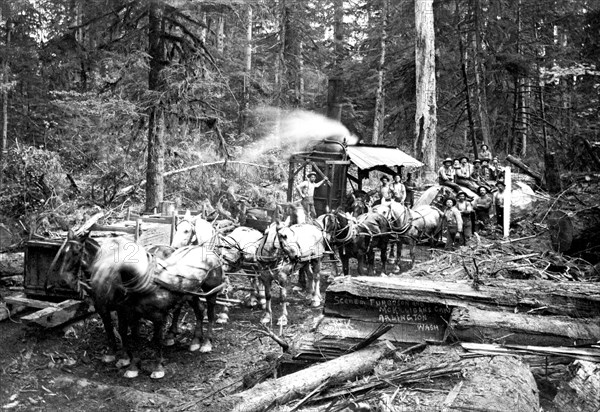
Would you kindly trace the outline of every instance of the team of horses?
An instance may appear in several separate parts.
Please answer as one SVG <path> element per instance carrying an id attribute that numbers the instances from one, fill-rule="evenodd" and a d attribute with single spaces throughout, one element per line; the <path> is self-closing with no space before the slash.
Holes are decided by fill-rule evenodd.
<path id="1" fill-rule="evenodd" d="M 213 326 L 216 321 L 217 295 L 227 290 L 229 274 L 244 272 L 251 275 L 253 290 L 263 289 L 262 305 L 264 310 L 261 322 L 269 325 L 272 321 L 272 283 L 277 282 L 281 288 L 282 309 L 276 323 L 282 326 L 288 323 L 287 287 L 292 274 L 298 272 L 311 307 L 319 307 L 322 301 L 320 282 L 321 265 L 326 254 L 337 251 L 342 263 L 344 275 L 349 275 L 349 258 L 357 258 L 359 275 L 364 274 L 365 259 L 368 265 L 368 274 L 374 274 L 375 248 L 380 250 L 383 275 L 386 270 L 387 247 L 389 243 L 409 244 L 413 263 L 415 242 L 424 237 L 436 238 L 441 230 L 441 211 L 428 206 L 410 210 L 400 203 L 372 208 L 359 216 L 337 209 L 315 219 L 306 219 L 298 206 L 285 223 L 276 218 L 263 232 L 227 221 L 211 222 L 188 213 L 178 222 L 171 246 L 154 246 L 147 249 L 131 241 L 113 237 L 100 244 L 86 233 L 78 235 L 70 232 L 59 253 L 62 257 L 61 272 L 65 280 L 75 288 L 89 295 L 103 322 L 110 348 L 103 360 L 107 362 L 117 361 L 118 367 L 126 367 L 125 377 L 136 377 L 139 372 L 140 358 L 138 352 L 140 319 L 147 319 L 153 323 L 153 344 L 156 356 L 151 378 L 162 378 L 165 374 L 162 355 L 163 346 L 174 344 L 178 329 L 178 319 L 183 305 L 189 304 L 197 320 L 189 350 L 204 352 L 212 351 Z M 111 312 L 116 312 L 122 351 L 117 343 Z M 164 339 L 162 334 L 171 313 L 172 322 Z M 205 311 L 208 319 L 207 331 L 203 332 Z"/>

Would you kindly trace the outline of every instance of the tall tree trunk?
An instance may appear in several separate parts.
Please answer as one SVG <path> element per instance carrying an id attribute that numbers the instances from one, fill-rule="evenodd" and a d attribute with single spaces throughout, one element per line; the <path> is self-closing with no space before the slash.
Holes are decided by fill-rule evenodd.
<path id="1" fill-rule="evenodd" d="M 521 157 L 525 155 L 526 151 L 528 118 L 527 111 L 527 80 L 524 75 L 520 73 L 515 73 L 515 93 L 513 113 L 513 124 L 512 143 L 510 149 L 511 153 Z M 521 55 L 523 53 L 522 36 L 522 0 L 517 0 L 517 54 Z"/>
<path id="2" fill-rule="evenodd" d="M 415 59 L 416 63 L 416 110 L 415 121 L 416 125 L 414 149 L 416 157 L 423 162 L 425 171 L 424 177 L 426 182 L 434 182 L 436 175 L 436 163 L 437 141 L 436 135 L 437 117 L 435 62 L 435 42 L 433 0 L 415 1 L 416 39 Z"/>
<path id="3" fill-rule="evenodd" d="M 378 85 L 376 93 L 376 100 L 374 118 L 372 141 L 373 144 L 378 144 L 379 140 L 379 136 L 381 136 L 384 128 L 385 106 L 385 101 L 384 78 L 385 72 L 384 68 L 386 55 L 387 29 L 388 9 L 388 0 L 382 0 L 381 21 L 380 57 L 378 64 Z"/>
<path id="4" fill-rule="evenodd" d="M 0 165 L 4 166 L 4 157 L 7 146 L 8 112 L 8 103 L 9 77 L 9 65 L 8 50 L 10 50 L 11 42 L 12 22 L 9 4 L 6 4 L 0 8 L 0 17 L 6 19 L 5 46 L 5 52 L 2 61 L 2 76 L 0 80 L 0 85 L 2 90 L 1 95 L 1 113 L 2 113 L 0 145 Z M 0 179 L 5 175 L 2 172 Z"/>
<path id="5" fill-rule="evenodd" d="M 471 88 L 469 82 L 468 69 L 467 65 L 468 60 L 467 49 L 465 46 L 463 38 L 463 24 L 459 22 L 457 25 L 458 27 L 458 32 L 459 50 L 461 58 L 461 72 L 465 90 L 465 97 L 467 116 L 469 127 L 469 133 L 468 133 L 475 151 L 476 149 L 476 134 L 471 101 Z M 456 0 L 456 17 L 460 22 L 466 16 L 461 15 L 459 6 L 460 0 Z M 464 35 L 468 35 L 468 31 L 465 30 Z M 467 140 L 467 136 L 465 136 L 465 144 Z M 477 155 L 476 150 L 474 155 Z"/>
<path id="6" fill-rule="evenodd" d="M 252 38 L 253 16 L 252 6 L 247 4 L 247 26 L 246 35 L 245 58 L 245 69 L 244 73 L 241 109 L 239 114 L 238 131 L 239 134 L 243 133 L 246 128 L 246 124 L 248 116 L 250 95 L 250 80 L 252 65 Z"/>
<path id="7" fill-rule="evenodd" d="M 300 107 L 303 107 L 305 102 L 304 99 L 305 92 L 304 71 L 303 45 L 303 41 L 299 41 L 298 70 L 298 103 Z"/>
<path id="8" fill-rule="evenodd" d="M 299 71 L 299 48 L 298 11 L 298 3 L 293 1 L 289 1 L 285 3 L 283 18 L 284 16 L 284 28 L 285 35 L 284 50 L 284 56 L 286 79 L 286 96 L 293 96 L 292 106 L 296 106 L 298 101 L 299 91 L 298 73 Z"/>
<path id="9" fill-rule="evenodd" d="M 148 154 L 146 178 L 146 210 L 149 211 L 158 206 L 163 199 L 164 185 L 163 175 L 164 171 L 164 156 L 165 146 L 162 131 L 163 123 L 159 93 L 155 93 L 153 97 L 156 99 L 149 110 L 148 129 Z M 164 63 L 164 47 L 162 38 L 164 9 L 160 2 L 155 0 L 150 4 L 149 13 L 149 23 L 148 34 L 150 66 L 148 85 L 150 91 L 160 91 L 162 87 L 160 78 Z"/>
<path id="10" fill-rule="evenodd" d="M 484 144 L 491 148 L 491 143 L 489 125 L 489 118 L 487 106 L 487 97 L 484 64 L 482 62 L 482 57 L 483 53 L 481 35 L 484 26 L 481 21 L 481 0 L 475 0 L 474 9 L 474 21 L 475 25 L 473 62 L 475 85 L 475 94 L 477 111 L 480 127 L 481 137 Z M 477 157 L 477 148 L 474 144 L 474 153 Z"/>
<path id="11" fill-rule="evenodd" d="M 328 81 L 327 112 L 327 117 L 340 121 L 342 112 L 343 86 L 343 82 L 341 74 L 341 61 L 343 57 L 343 41 L 344 37 L 343 28 L 343 21 L 344 13 L 342 0 L 334 0 L 334 65 L 333 72 Z"/>

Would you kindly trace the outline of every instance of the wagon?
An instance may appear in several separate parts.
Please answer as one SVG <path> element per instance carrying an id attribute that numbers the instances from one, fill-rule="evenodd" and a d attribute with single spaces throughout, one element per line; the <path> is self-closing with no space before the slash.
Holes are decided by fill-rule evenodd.
<path id="1" fill-rule="evenodd" d="M 317 215 L 321 215 L 340 206 L 345 206 L 348 192 L 362 190 L 364 180 L 369 178 L 371 171 L 378 171 L 388 174 L 398 173 L 400 166 L 417 169 L 423 166 L 421 162 L 396 147 L 391 146 L 360 144 L 348 146 L 342 138 L 332 137 L 319 142 L 306 151 L 293 154 L 289 161 L 289 173 L 287 195 L 287 201 L 292 203 L 297 195 L 295 187 L 298 183 L 306 179 L 308 172 L 313 171 L 319 176 L 318 181 L 327 176 L 329 182 L 315 189 L 314 200 Z"/>
<path id="2" fill-rule="evenodd" d="M 59 264 L 52 264 L 65 239 L 36 239 L 26 242 L 24 258 L 24 293 L 4 298 L 6 303 L 14 307 L 24 306 L 39 309 L 38 311 L 22 317 L 23 321 L 37 324 L 46 327 L 53 327 L 84 316 L 90 313 L 90 307 L 79 292 L 71 288 L 61 276 Z M 176 215 L 165 217 L 157 216 L 136 216 L 128 213 L 129 221 L 115 225 L 105 226 L 90 223 L 92 231 L 109 233 L 109 235 L 128 236 L 142 245 L 165 243 L 169 244 L 174 232 Z M 89 220 L 94 222 L 101 216 L 97 216 Z"/>

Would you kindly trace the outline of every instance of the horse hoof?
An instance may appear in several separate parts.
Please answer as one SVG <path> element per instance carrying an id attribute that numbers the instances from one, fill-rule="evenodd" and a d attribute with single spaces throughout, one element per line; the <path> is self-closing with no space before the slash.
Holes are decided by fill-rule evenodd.
<path id="1" fill-rule="evenodd" d="M 295 292 L 300 292 L 304 290 L 305 289 L 300 286 L 295 286 L 291 289 Z"/>
<path id="2" fill-rule="evenodd" d="M 173 338 L 166 338 L 164 342 L 164 346 L 170 347 L 175 345 L 175 339 Z"/>
<path id="3" fill-rule="evenodd" d="M 224 324 L 228 322 L 229 318 L 229 316 L 225 313 L 221 313 L 217 316 L 216 323 L 219 324 Z"/>
<path id="4" fill-rule="evenodd" d="M 278 319 L 277 324 L 279 326 L 286 326 L 288 325 L 288 321 L 287 316 L 282 316 Z"/>
<path id="5" fill-rule="evenodd" d="M 267 325 L 271 323 L 271 317 L 267 315 L 268 316 L 264 316 L 260 321 L 261 324 Z"/>
<path id="6" fill-rule="evenodd" d="M 388 277 L 388 276 L 385 272 L 381 272 L 380 277 Z"/>
<path id="7" fill-rule="evenodd" d="M 120 368 L 127 367 L 131 364 L 131 363 L 130 359 L 128 359 L 122 358 L 124 359 L 119 359 L 116 364 L 116 367 Z"/>
<path id="8" fill-rule="evenodd" d="M 151 379 L 160 379 L 164 377 L 165 375 L 165 371 L 163 370 L 156 370 L 158 371 L 153 371 L 151 374 Z"/>
<path id="9" fill-rule="evenodd" d="M 313 308 L 317 308 L 321 306 L 321 300 L 319 299 L 314 299 L 313 301 L 312 299 L 311 306 Z"/>
<path id="10" fill-rule="evenodd" d="M 102 356 L 102 362 L 105 363 L 110 363 L 115 362 L 116 358 L 116 356 L 114 355 L 107 355 L 109 354 Z"/>
<path id="11" fill-rule="evenodd" d="M 139 371 L 137 370 L 128 370 L 124 373 L 124 377 L 129 379 L 138 377 Z"/>
<path id="12" fill-rule="evenodd" d="M 192 352 L 198 351 L 200 348 L 200 344 L 198 343 L 192 343 L 189 347 L 189 351 Z"/>
<path id="13" fill-rule="evenodd" d="M 401 270 L 399 266 L 395 266 L 393 269 L 393 273 L 399 273 Z"/>
<path id="14" fill-rule="evenodd" d="M 200 353 L 208 353 L 212 351 L 212 344 L 209 342 L 205 342 L 200 348 Z"/>

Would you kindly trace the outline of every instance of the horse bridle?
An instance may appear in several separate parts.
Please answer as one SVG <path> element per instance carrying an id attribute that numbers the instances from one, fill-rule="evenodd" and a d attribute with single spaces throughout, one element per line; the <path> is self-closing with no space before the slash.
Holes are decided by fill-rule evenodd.
<path id="1" fill-rule="evenodd" d="M 351 219 L 347 219 L 347 225 L 338 230 L 339 222 L 337 218 L 340 213 L 334 212 L 327 215 L 334 221 L 334 229 L 333 236 L 336 242 L 336 243 L 345 244 L 349 242 L 354 237 L 355 227 L 352 223 Z M 344 238 L 340 240 L 337 236 L 345 231 L 347 229 L 347 233 Z"/>

